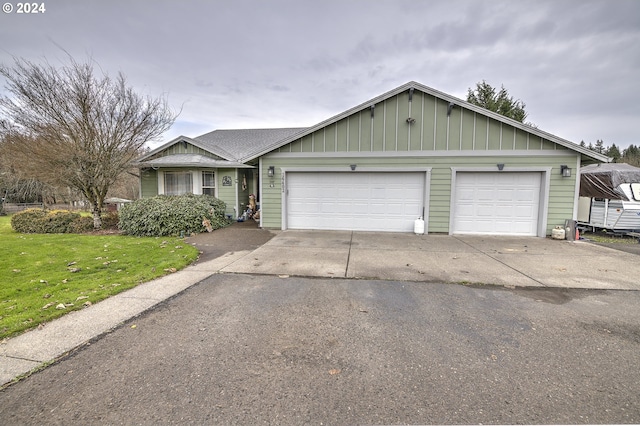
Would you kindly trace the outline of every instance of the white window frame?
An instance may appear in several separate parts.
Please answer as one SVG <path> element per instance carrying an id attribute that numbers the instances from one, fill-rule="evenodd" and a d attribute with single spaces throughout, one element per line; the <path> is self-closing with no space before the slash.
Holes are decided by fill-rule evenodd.
<path id="1" fill-rule="evenodd" d="M 213 193 L 209 195 L 216 196 L 217 194 L 216 175 L 216 171 L 214 170 L 202 170 L 201 173 L 201 194 L 205 194 L 205 189 L 213 189 Z M 213 185 L 211 186 L 205 186 L 205 175 L 206 173 L 210 173 L 212 175 L 212 179 Z"/>
<path id="2" fill-rule="evenodd" d="M 165 183 L 167 174 L 182 174 L 190 176 L 190 192 L 186 192 L 182 194 L 192 193 L 193 195 L 194 191 L 194 186 L 195 182 L 194 175 L 192 171 L 175 170 L 168 170 L 159 175 L 159 186 L 161 190 L 159 193 L 165 195 L 183 195 L 181 194 L 168 194 L 166 190 L 167 190 Z"/>

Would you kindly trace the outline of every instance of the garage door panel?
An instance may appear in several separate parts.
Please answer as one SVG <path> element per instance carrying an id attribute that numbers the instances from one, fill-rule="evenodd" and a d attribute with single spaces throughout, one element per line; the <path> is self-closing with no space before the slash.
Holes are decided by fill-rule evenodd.
<path id="1" fill-rule="evenodd" d="M 293 229 L 321 229 L 411 232 L 416 218 L 422 214 L 424 187 L 424 173 L 358 173 L 288 173 L 287 178 L 287 227 Z"/>
<path id="2" fill-rule="evenodd" d="M 465 234 L 518 235 L 537 235 L 538 217 L 540 206 L 540 195 L 541 173 L 535 172 L 505 172 L 501 173 L 489 172 L 458 172 L 456 175 L 455 196 L 452 202 L 453 219 L 452 224 L 452 233 Z"/>

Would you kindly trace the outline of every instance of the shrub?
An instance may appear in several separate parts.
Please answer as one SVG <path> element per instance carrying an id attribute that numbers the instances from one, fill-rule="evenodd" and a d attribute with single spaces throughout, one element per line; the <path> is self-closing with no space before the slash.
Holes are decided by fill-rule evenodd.
<path id="1" fill-rule="evenodd" d="M 11 219 L 11 226 L 16 232 L 25 233 L 65 233 L 69 232 L 69 228 L 71 223 L 80 218 L 80 214 L 64 210 L 58 210 L 48 211 L 41 209 L 28 209 L 14 214 Z"/>
<path id="2" fill-rule="evenodd" d="M 25 233 L 81 233 L 88 232 L 93 230 L 93 217 L 82 216 L 78 213 L 65 210 L 55 210 L 49 211 L 42 209 L 28 209 L 14 214 L 11 219 L 11 226 L 16 232 Z M 108 212 L 101 215 L 102 221 L 102 229 L 116 229 L 118 225 L 118 212 Z"/>
<path id="3" fill-rule="evenodd" d="M 208 195 L 195 195 L 189 194 L 178 196 L 159 196 L 137 200 L 124 206 L 119 213 L 119 227 L 125 233 L 138 236 L 178 236 L 182 234 L 199 233 L 207 230 L 203 224 L 203 218 L 209 220 L 213 229 L 217 229 L 230 223 L 225 217 L 226 204 L 220 200 Z"/>
<path id="4" fill-rule="evenodd" d="M 83 233 L 92 231 L 94 225 L 92 217 L 84 216 L 80 216 L 72 222 L 69 225 L 67 233 Z"/>
<path id="5" fill-rule="evenodd" d="M 23 233 L 24 234 L 33 234 L 44 233 L 44 218 L 47 217 L 47 212 L 42 209 L 28 209 L 14 214 L 11 218 L 11 226 L 14 231 Z"/>
<path id="6" fill-rule="evenodd" d="M 65 233 L 69 232 L 69 225 L 75 220 L 81 217 L 81 214 L 65 210 L 54 210 L 47 212 L 47 216 L 45 218 L 44 233 Z"/>
<path id="7" fill-rule="evenodd" d="M 109 212 L 103 213 L 101 216 L 102 224 L 102 228 L 105 229 L 114 229 L 118 227 L 119 220 L 119 216 L 117 211 L 111 211 Z"/>

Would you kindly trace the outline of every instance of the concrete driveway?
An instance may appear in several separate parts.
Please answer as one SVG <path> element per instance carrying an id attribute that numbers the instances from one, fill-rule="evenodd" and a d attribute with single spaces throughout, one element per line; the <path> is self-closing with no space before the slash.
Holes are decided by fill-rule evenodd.
<path id="1" fill-rule="evenodd" d="M 231 263 L 220 269 L 220 272 L 319 277 L 351 278 L 502 285 L 507 286 L 552 287 L 633 290 L 640 289 L 640 258 L 635 255 L 581 241 L 574 242 L 528 237 L 457 236 L 339 231 L 300 231 L 289 230 L 280 232 L 263 246 L 243 256 L 236 253 Z"/>

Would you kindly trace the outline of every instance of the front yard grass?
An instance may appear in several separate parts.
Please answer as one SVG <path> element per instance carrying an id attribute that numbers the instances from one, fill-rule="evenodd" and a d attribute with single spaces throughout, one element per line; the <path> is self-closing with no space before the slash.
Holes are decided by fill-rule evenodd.
<path id="1" fill-rule="evenodd" d="M 37 234 L 20 234 L 13 231 L 10 224 L 10 216 L 0 216 L 0 340 L 13 336 L 70 312 L 92 304 L 142 283 L 183 268 L 194 261 L 198 255 L 198 249 L 177 238 L 134 237 L 119 235 Z"/>

